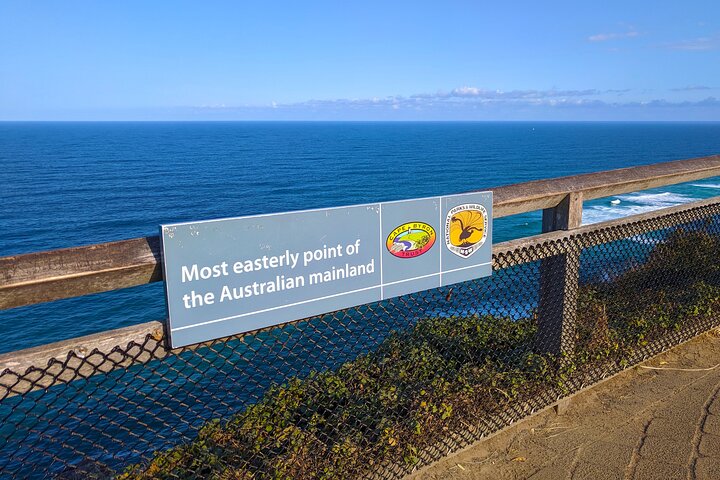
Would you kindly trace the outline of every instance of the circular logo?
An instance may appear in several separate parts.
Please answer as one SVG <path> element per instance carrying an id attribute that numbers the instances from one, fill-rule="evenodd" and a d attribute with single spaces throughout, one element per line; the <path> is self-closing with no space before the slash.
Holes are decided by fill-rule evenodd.
<path id="1" fill-rule="evenodd" d="M 421 222 L 409 222 L 396 227 L 387 238 L 386 245 L 388 251 L 396 257 L 403 258 L 412 258 L 417 257 L 427 252 L 434 245 L 436 238 L 435 230 L 431 225 Z"/>
<path id="2" fill-rule="evenodd" d="M 451 209 L 446 216 L 445 231 L 445 239 L 446 247 L 453 253 L 461 257 L 465 258 L 469 257 L 477 251 L 484 244 L 487 237 L 488 223 L 488 217 L 486 208 L 479 204 L 462 204 Z"/>

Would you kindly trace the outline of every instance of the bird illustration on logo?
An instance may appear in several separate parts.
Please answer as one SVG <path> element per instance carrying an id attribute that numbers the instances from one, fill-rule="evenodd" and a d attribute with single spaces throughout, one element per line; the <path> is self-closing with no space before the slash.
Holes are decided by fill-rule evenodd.
<path id="1" fill-rule="evenodd" d="M 459 256 L 466 258 L 470 256 L 478 250 L 484 243 L 487 237 L 488 221 L 488 217 L 486 209 L 482 205 L 476 204 L 463 204 L 452 208 L 448 213 L 446 217 L 445 232 L 445 237 L 446 247 L 452 252 Z"/>

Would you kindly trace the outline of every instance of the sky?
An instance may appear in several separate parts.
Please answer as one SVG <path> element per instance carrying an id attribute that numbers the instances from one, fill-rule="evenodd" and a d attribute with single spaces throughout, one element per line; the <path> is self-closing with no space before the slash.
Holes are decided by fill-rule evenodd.
<path id="1" fill-rule="evenodd" d="M 272 1 L 164 1 L 0 0 L 0 120 L 659 120 L 720 121 L 720 4 L 717 0 L 529 1 Z"/>

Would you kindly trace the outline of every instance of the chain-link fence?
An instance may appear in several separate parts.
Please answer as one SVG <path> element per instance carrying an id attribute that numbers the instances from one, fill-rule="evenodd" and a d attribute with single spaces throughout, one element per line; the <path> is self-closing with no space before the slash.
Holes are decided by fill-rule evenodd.
<path id="1" fill-rule="evenodd" d="M 494 276 L 340 311 L 205 344 L 168 352 L 160 335 L 152 335 L 108 352 L 74 353 L 22 371 L 0 372 L 0 471 L 3 477 L 122 478 L 396 478 L 552 403 L 558 399 L 720 324 L 720 204 L 709 204 L 640 221 L 537 237 L 494 251 Z"/>

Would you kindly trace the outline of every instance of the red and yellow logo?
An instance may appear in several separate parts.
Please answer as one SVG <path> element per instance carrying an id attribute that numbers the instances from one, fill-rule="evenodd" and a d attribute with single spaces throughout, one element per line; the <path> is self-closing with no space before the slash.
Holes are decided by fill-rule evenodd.
<path id="1" fill-rule="evenodd" d="M 389 252 L 396 257 L 403 258 L 413 258 L 422 255 L 431 249 L 435 242 L 436 238 L 435 230 L 431 225 L 421 222 L 409 222 L 396 227 L 387 238 L 386 245 Z"/>

